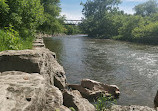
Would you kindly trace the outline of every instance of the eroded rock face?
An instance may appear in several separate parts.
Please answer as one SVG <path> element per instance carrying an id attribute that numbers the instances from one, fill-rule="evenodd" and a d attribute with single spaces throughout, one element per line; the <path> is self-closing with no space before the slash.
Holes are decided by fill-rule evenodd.
<path id="1" fill-rule="evenodd" d="M 111 95 L 112 95 L 116 97 L 118 97 L 120 93 L 119 88 L 115 85 L 107 85 L 93 80 L 87 79 L 85 79 L 81 81 L 81 85 L 69 85 L 69 88 L 76 90 L 78 90 L 82 95 L 84 97 L 88 99 L 92 99 L 92 100 L 100 96 L 102 95 L 100 94 L 104 94 L 108 96 Z"/>
<path id="2" fill-rule="evenodd" d="M 45 48 L 37 48 L 33 50 L 29 50 L 11 51 L 6 51 L 0 52 L 0 72 L 9 71 L 18 71 L 30 73 L 38 73 L 42 75 L 46 80 L 48 84 L 53 85 L 54 85 L 54 78 L 58 78 L 59 79 L 55 79 L 58 80 L 56 84 L 57 88 L 59 85 L 59 88 L 64 88 L 66 85 L 66 80 L 65 73 L 62 66 L 59 65 L 55 58 L 55 53 L 52 52 Z M 59 74 L 62 74 L 63 76 L 59 78 Z"/>
<path id="3" fill-rule="evenodd" d="M 45 111 L 56 111 L 56 109 L 60 109 L 58 108 L 62 107 L 63 103 L 63 97 L 62 93 L 57 87 L 51 86 L 46 86 L 46 100 Z"/>
<path id="4" fill-rule="evenodd" d="M 60 108 L 60 111 L 72 111 L 70 109 L 62 105 Z"/>
<path id="5" fill-rule="evenodd" d="M 63 94 L 64 100 L 64 106 L 68 107 L 72 107 L 77 111 L 95 111 L 95 108 L 87 99 L 83 98 L 78 90 L 68 91 L 69 90 L 64 90 Z"/>
<path id="6" fill-rule="evenodd" d="M 65 107 L 63 105 L 63 96 L 61 91 L 56 87 L 53 85 L 59 86 L 59 88 L 64 89 L 66 85 L 66 80 L 65 73 L 62 66 L 60 66 L 56 60 L 56 55 L 52 52 L 45 48 L 34 48 L 34 50 L 9 51 L 6 51 L 0 52 L 0 90 L 1 88 L 0 95 L 0 99 L 1 97 L 0 103 L 4 103 L 0 105 L 0 111 L 56 111 L 56 109 L 61 109 L 61 110 L 65 109 L 69 109 Z M 56 77 L 57 79 L 57 83 L 54 83 Z M 63 74 L 60 77 L 59 74 Z"/>
<path id="7" fill-rule="evenodd" d="M 148 106 L 137 106 L 135 105 L 127 106 L 113 105 L 115 106 L 111 106 L 113 107 L 109 110 L 106 111 L 157 111 L 155 109 L 147 107 Z"/>
<path id="8" fill-rule="evenodd" d="M 11 71 L 8 72 L 4 72 L 0 74 L 0 103 L 1 103 L 0 107 L 0 111 L 42 111 L 45 105 L 46 100 L 45 99 L 45 79 L 40 75 L 36 73 L 32 74 L 25 73 L 23 72 Z"/>

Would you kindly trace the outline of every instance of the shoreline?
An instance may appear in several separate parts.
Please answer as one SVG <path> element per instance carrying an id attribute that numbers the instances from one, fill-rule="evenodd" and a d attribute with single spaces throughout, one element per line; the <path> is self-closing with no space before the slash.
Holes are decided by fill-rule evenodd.
<path id="1" fill-rule="evenodd" d="M 77 111 L 96 111 L 95 107 L 88 101 L 88 98 L 98 97 L 104 93 L 108 96 L 108 95 L 119 96 L 120 92 L 119 93 L 119 88 L 115 85 L 109 85 L 92 80 L 88 79 L 83 79 L 80 84 L 67 84 L 64 68 L 57 62 L 56 58 L 56 54 L 45 47 L 45 45 L 43 41 L 43 37 L 39 36 L 36 36 L 36 40 L 34 41 L 32 50 L 13 50 L 0 52 L 0 77 L 1 81 L 0 86 L 3 87 L 0 93 L 2 94 L 2 98 L 0 102 L 3 103 L 0 107 L 0 111 L 2 109 L 5 111 L 18 110 L 22 109 L 28 111 L 57 111 L 55 110 L 64 111 L 72 111 L 68 108 L 73 107 Z M 136 108 L 139 111 L 155 111 L 154 109 L 146 106 L 135 106 L 137 105 L 127 106 L 113 105 L 109 111 L 130 111 L 134 111 Z M 11 107 L 6 107 L 9 103 Z"/>

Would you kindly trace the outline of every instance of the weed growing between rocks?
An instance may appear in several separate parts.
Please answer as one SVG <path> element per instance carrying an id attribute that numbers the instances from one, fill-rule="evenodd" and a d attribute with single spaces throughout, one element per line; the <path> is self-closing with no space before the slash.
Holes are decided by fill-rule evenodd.
<path id="1" fill-rule="evenodd" d="M 68 108 L 72 111 L 77 111 L 72 107 Z"/>
<path id="2" fill-rule="evenodd" d="M 114 97 L 110 95 L 111 96 L 107 96 L 104 94 L 101 95 L 103 96 L 100 96 L 97 100 L 94 105 L 96 109 L 96 111 L 106 111 L 106 109 L 110 109 L 112 105 L 116 104 L 117 103 L 115 98 L 114 100 Z"/>

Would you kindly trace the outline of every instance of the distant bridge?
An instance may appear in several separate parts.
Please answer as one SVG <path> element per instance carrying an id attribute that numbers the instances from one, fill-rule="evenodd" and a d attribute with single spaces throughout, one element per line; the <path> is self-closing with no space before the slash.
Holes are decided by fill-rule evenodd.
<path id="1" fill-rule="evenodd" d="M 83 21 L 81 20 L 64 20 L 64 22 L 65 24 L 63 25 L 77 25 Z"/>

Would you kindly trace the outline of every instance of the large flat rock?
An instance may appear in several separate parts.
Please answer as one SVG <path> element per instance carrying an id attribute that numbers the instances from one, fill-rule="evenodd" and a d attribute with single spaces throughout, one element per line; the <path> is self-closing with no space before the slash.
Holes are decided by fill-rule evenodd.
<path id="1" fill-rule="evenodd" d="M 13 50 L 0 52 L 0 72 L 9 71 L 18 71 L 30 73 L 38 73 L 43 76 L 46 80 L 48 84 L 52 85 L 56 84 L 54 85 L 58 87 L 61 89 L 65 87 L 66 85 L 66 78 L 65 73 L 63 67 L 59 65 L 60 64 L 56 61 L 56 57 L 55 53 L 52 52 L 45 48 L 36 48 L 33 50 L 23 50 L 15 51 Z M 56 82 L 55 84 L 54 82 L 54 77 Z"/>
<path id="2" fill-rule="evenodd" d="M 46 101 L 45 98 L 45 80 L 41 75 L 34 73 L 35 74 L 30 74 L 22 72 L 13 71 L 9 72 L 11 71 L 7 72 L 0 73 L 0 111 L 42 111 L 42 110 L 44 107 Z"/>

